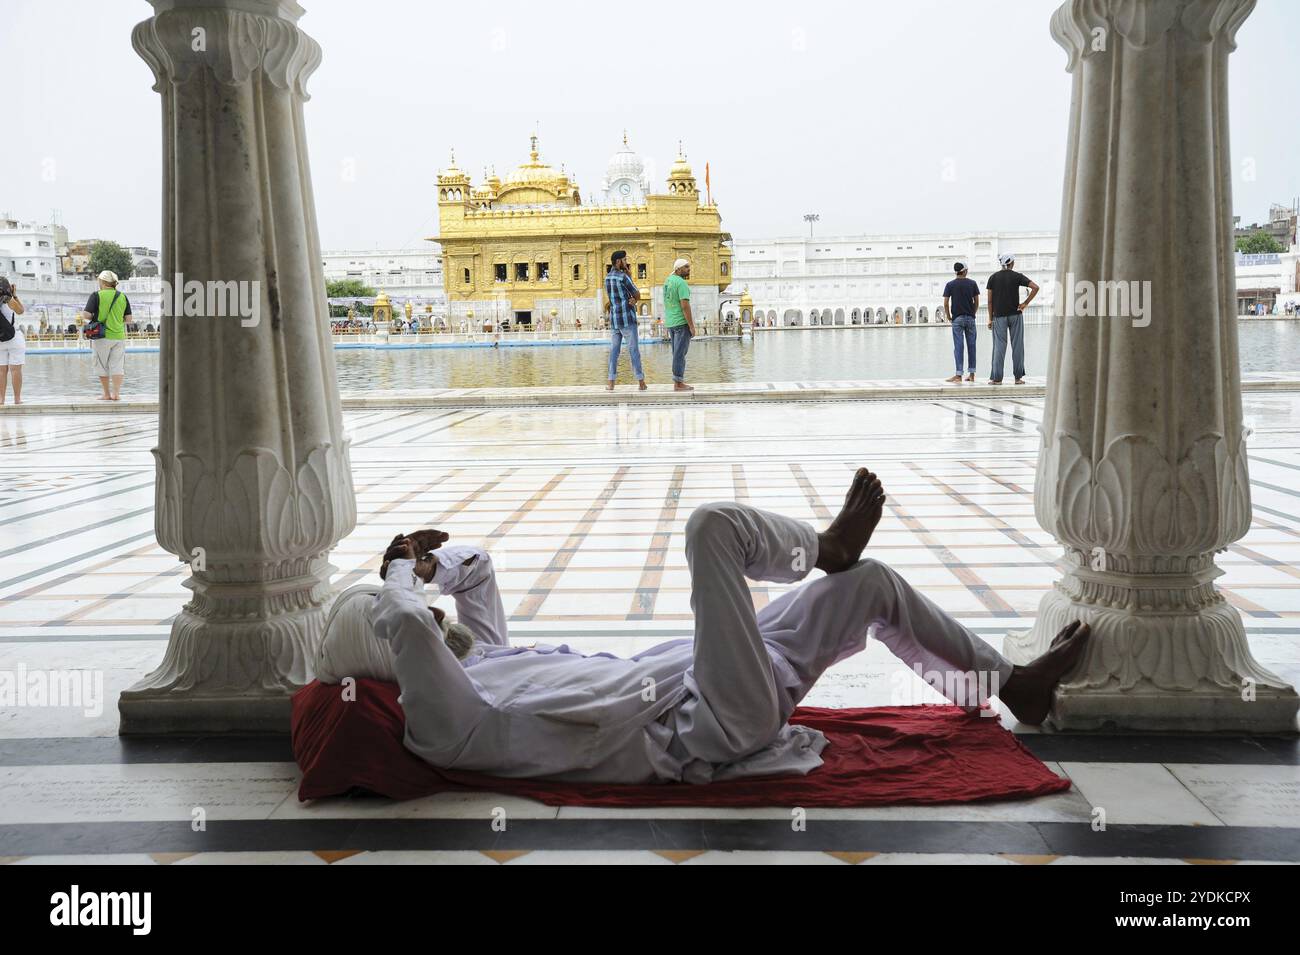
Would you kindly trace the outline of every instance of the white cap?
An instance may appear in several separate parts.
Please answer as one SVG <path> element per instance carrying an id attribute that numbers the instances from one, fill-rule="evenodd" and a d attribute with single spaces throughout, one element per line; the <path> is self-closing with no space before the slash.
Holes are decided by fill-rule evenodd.
<path id="1" fill-rule="evenodd" d="M 105 270 L 100 272 L 97 278 L 101 281 L 111 285 L 115 285 L 119 282 L 118 277 L 112 270 Z"/>
<path id="2" fill-rule="evenodd" d="M 683 258 L 677 258 L 673 265 L 673 271 L 675 272 L 684 267 L 689 267 L 690 263 L 689 261 Z"/>
<path id="3" fill-rule="evenodd" d="M 998 256 L 998 260 L 1003 267 L 1010 265 L 1014 260 L 1014 255 L 1010 253 L 1004 252 Z"/>

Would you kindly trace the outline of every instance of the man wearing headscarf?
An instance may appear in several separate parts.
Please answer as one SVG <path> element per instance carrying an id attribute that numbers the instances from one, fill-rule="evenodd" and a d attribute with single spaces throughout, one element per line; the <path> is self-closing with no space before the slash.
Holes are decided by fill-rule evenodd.
<path id="1" fill-rule="evenodd" d="M 673 264 L 673 272 L 667 277 L 664 288 L 665 327 L 669 330 L 672 352 L 672 371 L 675 391 L 692 391 L 693 387 L 685 383 L 686 357 L 690 341 L 696 334 L 689 300 L 690 292 L 688 281 L 691 268 L 689 261 L 679 257 Z"/>
<path id="2" fill-rule="evenodd" d="M 871 634 L 957 704 L 977 711 L 994 694 L 1024 723 L 1041 723 L 1047 715 L 1056 683 L 1080 660 L 1089 628 L 1076 622 L 1063 629 L 1047 652 L 1026 666 L 1016 666 L 922 595 L 883 562 L 861 556 L 883 512 L 885 497 L 878 477 L 862 467 L 855 473 L 840 514 L 821 533 L 805 522 L 731 502 L 704 504 L 694 511 L 684 527 L 695 637 L 663 643 L 629 658 L 582 653 L 564 645 L 510 645 L 505 614 L 489 554 L 475 547 L 447 546 L 448 534 L 429 529 L 395 537 L 384 557 L 378 594 L 352 589 L 337 600 L 323 639 L 316 671 L 322 680 L 369 676 L 397 681 L 405 718 L 405 747 L 435 767 L 496 775 L 613 783 L 704 782 L 758 775 L 808 772 L 820 765 L 827 739 L 818 731 L 787 720 L 827 667 L 863 650 Z M 794 583 L 815 569 L 826 573 L 756 610 L 745 578 Z M 427 601 L 423 587 L 430 582 L 455 599 L 460 634 Z"/>
<path id="3" fill-rule="evenodd" d="M 1002 268 L 988 279 L 986 286 L 989 292 L 989 327 L 993 332 L 993 355 L 989 384 L 1002 384 L 1008 335 L 1011 343 L 1015 384 L 1023 384 L 1025 375 L 1024 350 L 1024 324 L 1023 313 L 1039 291 L 1039 285 L 1014 269 L 1014 255 L 1004 252 L 998 256 Z M 1029 287 L 1030 293 L 1022 303 L 1019 299 L 1020 287 Z"/>

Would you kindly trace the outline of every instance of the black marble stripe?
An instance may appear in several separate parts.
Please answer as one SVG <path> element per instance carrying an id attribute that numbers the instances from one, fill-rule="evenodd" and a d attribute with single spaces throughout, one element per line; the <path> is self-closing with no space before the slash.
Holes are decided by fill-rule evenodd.
<path id="1" fill-rule="evenodd" d="M 1300 522 L 1300 516 L 1271 508 L 1252 500 L 1252 510 L 1268 514 L 1272 516 L 1296 522 Z"/>
<path id="2" fill-rule="evenodd" d="M 75 540 L 78 535 L 94 530 L 120 523 L 147 514 L 152 514 L 155 509 L 151 506 L 115 515 L 100 521 L 82 525 L 64 532 L 33 541 L 28 541 L 20 545 L 0 552 L 0 559 L 22 553 L 28 553 L 47 544 L 60 543 L 64 544 L 75 559 L 84 559 L 89 553 L 76 550 Z M 4 586 L 12 581 L 4 581 L 0 586 Z M 57 565 L 50 565 L 50 569 Z M 147 536 L 153 536 L 151 532 Z"/>
<path id="3" fill-rule="evenodd" d="M 294 762 L 287 736 L 231 737 L 222 736 L 128 737 L 97 737 L 31 738 L 0 739 L 0 766 L 51 765 L 252 762 Z M 1267 736 L 1161 736 L 1019 733 L 1015 737 L 1040 760 L 1062 762 L 1199 763 L 1227 765 L 1300 765 L 1300 737 Z"/>
<path id="4" fill-rule="evenodd" d="M 1087 824 L 1051 822 L 819 821 L 813 812 L 804 831 L 795 831 L 786 820 L 648 819 L 508 819 L 505 831 L 494 831 L 490 819 L 403 819 L 211 820 L 205 832 L 192 831 L 190 821 L 30 824 L 0 826 L 0 855 L 19 855 L 247 851 L 404 850 L 482 851 L 591 850 L 651 850 L 904 852 L 1102 856 L 1288 861 L 1300 859 L 1300 829 L 1249 827 L 1113 825 L 1098 833 Z"/>
<path id="5" fill-rule="evenodd" d="M 153 487 L 155 483 L 152 478 L 148 481 L 139 484 L 116 488 L 97 495 L 62 502 L 57 505 L 40 510 L 0 519 L 0 525 L 14 524 L 56 512 L 64 511 L 74 507 L 93 506 L 96 502 L 116 497 L 122 494 Z M 54 493 L 70 493 L 85 489 L 85 484 L 68 488 L 63 491 Z"/>
<path id="6" fill-rule="evenodd" d="M 353 441 L 351 445 L 353 449 L 360 448 L 386 437 L 424 425 L 430 421 L 448 417 L 457 413 L 456 411 L 447 411 L 433 416 L 423 415 L 414 421 L 409 421 L 394 429 Z M 397 414 L 385 424 L 417 414 L 418 409 Z"/>
<path id="7" fill-rule="evenodd" d="M 428 430 L 414 434 L 403 435 L 402 445 L 410 445 L 425 439 L 434 434 L 448 430 L 488 413 L 484 411 L 469 413 L 463 410 L 453 413 L 465 415 L 458 420 L 442 423 Z"/>
<path id="8" fill-rule="evenodd" d="M 109 629 L 98 632 L 77 634 L 29 633 L 7 634 L 0 630 L 0 644 L 78 642 L 101 642 L 166 641 L 169 635 L 167 631 L 152 633 L 133 632 L 117 633 Z M 627 629 L 590 629 L 572 630 L 565 633 L 563 638 L 598 637 L 636 639 L 644 637 L 680 638 L 693 636 L 692 628 L 656 628 L 643 630 Z M 558 624 L 512 627 L 512 634 L 522 637 L 555 638 Z M 1300 634 L 1300 627 L 1257 627 L 1246 626 L 1247 637 L 1274 634 L 1289 636 Z M 351 572 L 336 580 L 335 589 L 341 590 L 371 574 L 372 570 L 363 569 Z M 1004 636 L 1007 627 L 966 626 L 968 630 L 981 635 Z M 971 619 L 959 613 L 955 618 L 960 622 Z M 1031 623 L 1034 617 L 1025 615 L 1020 618 L 1026 623 Z"/>
<path id="9" fill-rule="evenodd" d="M 980 411 L 985 413 L 975 416 L 981 421 L 1019 436 L 1028 436 L 1029 432 L 1024 427 L 1014 427 L 1002 421 L 994 420 L 989 413 L 989 409 L 976 405 Z M 947 412 L 956 412 L 968 414 L 971 413 L 938 401 L 929 401 L 933 406 Z M 971 404 L 968 399 L 962 404 Z M 1013 416 L 1020 420 L 1018 416 Z"/>
<path id="10" fill-rule="evenodd" d="M 166 641 L 169 637 L 169 631 L 162 631 L 155 633 L 146 633 L 136 632 L 116 633 L 111 628 L 92 633 L 74 634 L 52 634 L 48 633 L 32 634 L 27 633 L 15 634 L 0 633 L 0 644 L 13 644 L 28 643 L 45 644 L 61 642 L 97 642 Z M 86 627 L 94 627 L 94 622 L 80 625 Z"/>
<path id="11" fill-rule="evenodd" d="M 1253 486 L 1268 489 L 1273 491 L 1295 497 L 1300 497 L 1300 490 L 1289 488 L 1252 478 L 1249 483 Z"/>
<path id="12" fill-rule="evenodd" d="M 1300 465 L 1290 463 L 1276 460 L 1255 455 L 1251 455 L 1250 460 L 1288 469 L 1295 470 L 1300 470 Z"/>
<path id="13" fill-rule="evenodd" d="M 74 556 L 75 560 L 79 561 L 128 546 L 146 539 L 152 539 L 156 536 L 152 527 L 149 531 L 131 536 L 88 551 L 77 551 Z M 0 581 L 0 590 L 56 570 L 65 565 L 66 561 L 59 561 L 36 569 L 12 578 Z M 58 537 L 26 545 L 14 550 L 23 551 L 59 539 Z M 122 519 L 136 516 L 141 513 L 148 513 L 152 508 L 126 515 Z M 89 528 L 81 528 L 76 531 L 70 531 L 69 535 L 78 533 Z M 114 523 L 113 520 L 102 523 Z"/>

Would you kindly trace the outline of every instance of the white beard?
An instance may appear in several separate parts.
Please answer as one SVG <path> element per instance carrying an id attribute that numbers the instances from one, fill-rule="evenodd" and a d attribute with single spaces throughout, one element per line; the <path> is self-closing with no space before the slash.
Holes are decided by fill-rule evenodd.
<path id="1" fill-rule="evenodd" d="M 459 661 L 465 659 L 472 651 L 475 641 L 473 633 L 466 627 L 460 623 L 448 622 L 445 627 L 445 641 Z"/>

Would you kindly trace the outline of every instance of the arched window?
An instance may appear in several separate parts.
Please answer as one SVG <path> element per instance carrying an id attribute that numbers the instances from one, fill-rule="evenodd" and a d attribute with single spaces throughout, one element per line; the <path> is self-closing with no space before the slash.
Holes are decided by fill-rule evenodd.
<path id="1" fill-rule="evenodd" d="M 720 271 L 723 276 L 729 275 L 729 263 L 723 261 L 720 266 Z"/>
<path id="2" fill-rule="evenodd" d="M 577 282 L 580 278 L 581 273 L 580 270 L 580 265 L 576 264 L 573 267 L 573 280 Z"/>
<path id="3" fill-rule="evenodd" d="M 465 284 L 471 284 L 471 270 L 468 268 L 463 268 L 463 280 Z"/>

